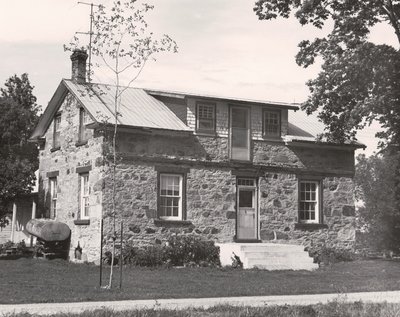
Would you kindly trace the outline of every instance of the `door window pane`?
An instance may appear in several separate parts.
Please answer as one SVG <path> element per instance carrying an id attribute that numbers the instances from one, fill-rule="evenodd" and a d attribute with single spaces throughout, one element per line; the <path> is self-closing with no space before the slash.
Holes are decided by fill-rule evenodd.
<path id="1" fill-rule="evenodd" d="M 240 189 L 239 192 L 239 207 L 242 207 L 253 208 L 253 190 L 248 190 Z"/>

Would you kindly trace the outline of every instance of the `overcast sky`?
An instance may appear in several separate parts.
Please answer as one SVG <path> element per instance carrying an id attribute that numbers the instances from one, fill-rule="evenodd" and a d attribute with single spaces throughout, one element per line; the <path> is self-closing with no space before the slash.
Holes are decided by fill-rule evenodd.
<path id="1" fill-rule="evenodd" d="M 296 20 L 259 21 L 253 11 L 254 0 L 151 0 L 155 7 L 148 19 L 150 26 L 155 33 L 161 34 L 166 33 L 176 40 L 180 51 L 176 54 L 168 53 L 158 57 L 156 62 L 148 64 L 134 85 L 142 87 L 191 92 L 285 102 L 303 102 L 309 93 L 305 82 L 317 75 L 318 65 L 305 69 L 299 67 L 295 62 L 294 57 L 297 51 L 297 44 L 303 39 L 312 39 L 330 30 L 318 31 L 311 27 L 301 27 Z M 0 83 L 4 83 L 7 78 L 14 74 L 28 73 L 39 103 L 45 108 L 61 79 L 70 78 L 71 68 L 69 57 L 70 53 L 63 51 L 63 44 L 67 44 L 77 31 L 84 32 L 89 28 L 89 7 L 72 0 L 15 0 L 9 1 L 1 0 L 0 5 L 0 48 Z M 376 43 L 387 43 L 395 45 L 395 37 L 390 28 L 378 27 L 371 36 Z M 360 134 L 360 141 L 368 145 L 369 149 L 363 153 L 370 154 L 375 149 L 374 128 Z M 112 77 L 104 71 L 98 71 L 92 81 L 112 83 Z M 108 4 L 113 0 L 93 0 L 94 3 Z"/>

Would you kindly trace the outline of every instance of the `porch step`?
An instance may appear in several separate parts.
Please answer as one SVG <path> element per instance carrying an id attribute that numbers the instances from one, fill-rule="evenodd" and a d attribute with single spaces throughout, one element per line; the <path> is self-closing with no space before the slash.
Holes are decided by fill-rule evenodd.
<path id="1" fill-rule="evenodd" d="M 221 263 L 224 265 L 229 265 L 230 258 L 233 253 L 240 257 L 244 268 L 255 268 L 269 270 L 313 270 L 319 268 L 318 264 L 313 263 L 313 258 L 309 257 L 308 252 L 304 251 L 304 247 L 300 245 L 281 244 L 269 243 L 259 243 L 255 244 L 245 243 L 236 243 L 238 244 L 229 243 L 227 244 L 220 244 L 221 256 Z"/>

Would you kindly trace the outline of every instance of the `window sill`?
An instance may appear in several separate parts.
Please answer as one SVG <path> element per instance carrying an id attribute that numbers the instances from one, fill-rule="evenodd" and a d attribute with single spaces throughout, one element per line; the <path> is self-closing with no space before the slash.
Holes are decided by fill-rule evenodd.
<path id="1" fill-rule="evenodd" d="M 61 147 L 59 145 L 58 147 L 54 147 L 50 149 L 50 152 L 54 152 L 60 150 Z"/>
<path id="2" fill-rule="evenodd" d="M 77 225 L 88 225 L 90 224 L 90 220 L 88 219 L 76 219 L 75 221 L 74 219 L 74 224 Z"/>
<path id="3" fill-rule="evenodd" d="M 295 225 L 295 229 L 303 230 L 307 230 L 311 231 L 314 230 L 324 229 L 328 228 L 328 226 L 327 224 L 319 223 L 296 223 Z"/>
<path id="4" fill-rule="evenodd" d="M 170 220 L 158 219 L 154 219 L 154 225 L 159 226 L 157 227 L 166 226 L 179 226 L 183 227 L 187 226 L 191 226 L 193 225 L 191 221 L 183 220 Z"/>
<path id="5" fill-rule="evenodd" d="M 82 146 L 87 144 L 88 143 L 87 139 L 86 141 L 77 141 L 75 144 L 76 147 Z"/>

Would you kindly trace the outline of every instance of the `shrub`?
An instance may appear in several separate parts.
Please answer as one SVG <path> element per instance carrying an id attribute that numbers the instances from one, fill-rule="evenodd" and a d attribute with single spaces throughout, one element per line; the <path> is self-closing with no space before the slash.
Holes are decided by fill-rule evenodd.
<path id="1" fill-rule="evenodd" d="M 234 253 L 233 254 L 231 258 L 232 260 L 232 268 L 243 268 L 243 263 L 240 258 L 239 256 Z"/>
<path id="2" fill-rule="evenodd" d="M 146 247 L 142 249 L 138 249 L 136 254 L 134 258 L 135 260 L 133 264 L 140 266 L 154 267 L 163 265 L 165 262 L 165 252 L 162 246 L 158 245 L 152 245 Z"/>
<path id="3" fill-rule="evenodd" d="M 327 265 L 339 262 L 347 262 L 355 260 L 355 254 L 349 250 L 329 247 L 324 245 L 322 246 L 313 248 L 309 250 L 309 254 L 314 258 L 314 262 L 319 264 L 323 264 Z"/>
<path id="4" fill-rule="evenodd" d="M 152 245 L 139 248 L 128 242 L 124 246 L 122 251 L 123 261 L 124 264 L 128 264 L 142 266 L 147 266 L 151 267 L 163 265 L 174 266 L 210 266 L 220 266 L 219 253 L 219 247 L 215 246 L 213 241 L 204 240 L 195 236 L 173 236 L 163 245 Z"/>
<path id="5" fill-rule="evenodd" d="M 192 265 L 194 264 L 204 266 L 220 266 L 219 253 L 219 247 L 217 247 L 213 241 L 205 240 L 192 235 L 185 235 L 183 236 L 173 236 L 169 238 L 166 247 L 166 259 L 170 261 L 171 265 L 177 266 L 186 265 Z"/>

